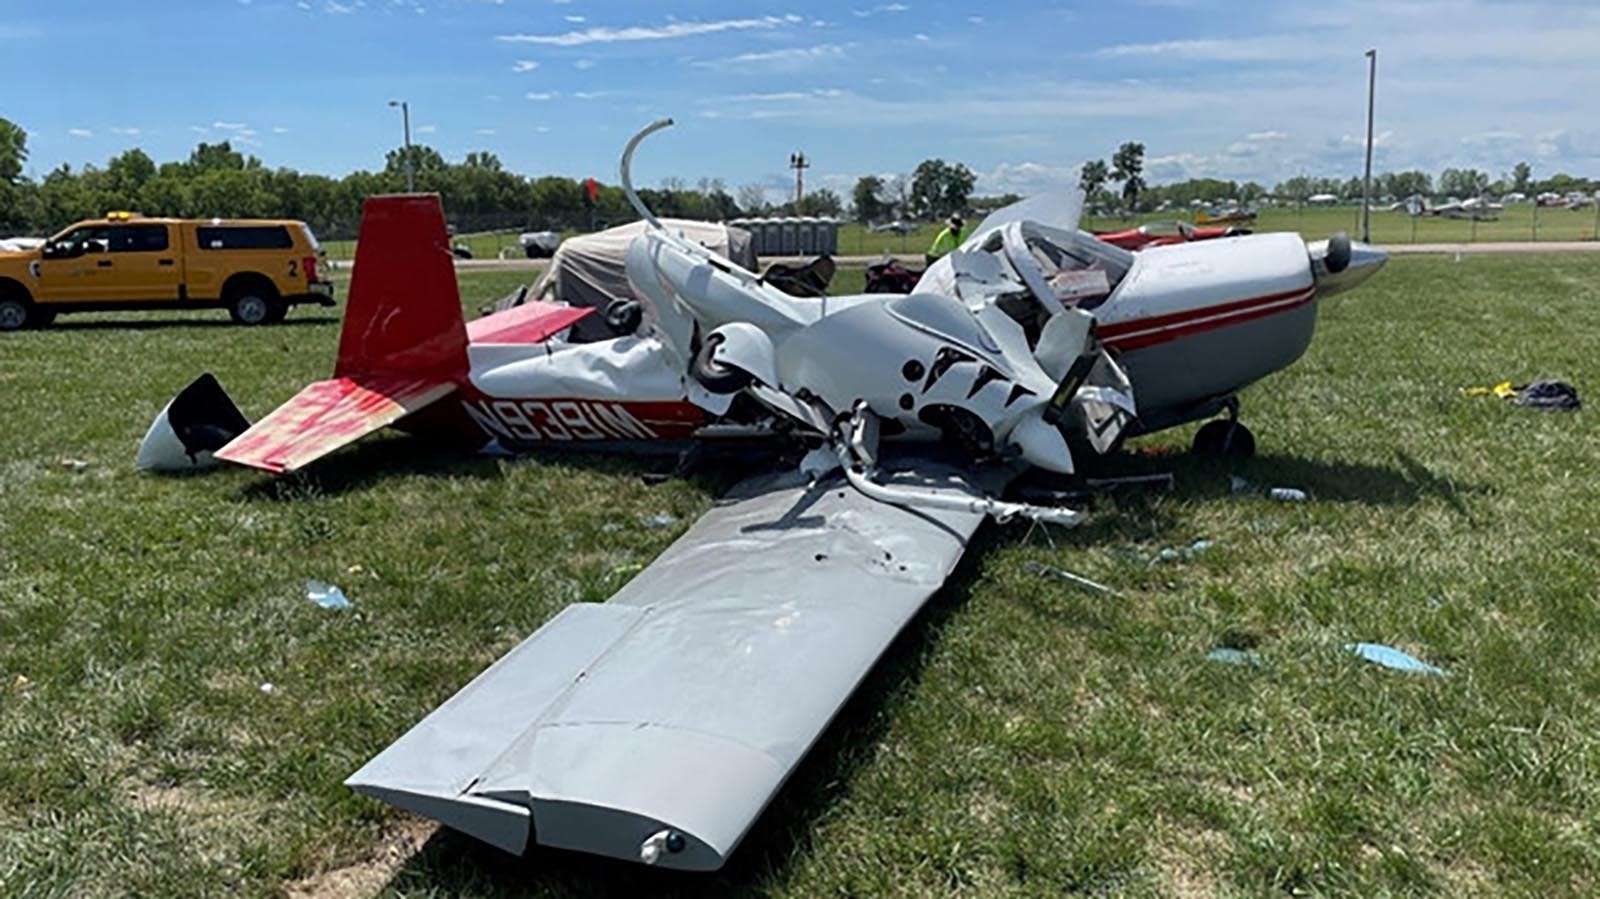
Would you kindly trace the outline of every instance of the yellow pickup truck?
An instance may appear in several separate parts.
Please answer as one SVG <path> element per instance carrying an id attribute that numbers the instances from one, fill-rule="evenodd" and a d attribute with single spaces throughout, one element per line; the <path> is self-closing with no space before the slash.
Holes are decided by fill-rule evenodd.
<path id="1" fill-rule="evenodd" d="M 333 285 L 322 277 L 326 258 L 306 224 L 290 220 L 185 220 L 142 217 L 132 213 L 110 213 L 105 219 L 77 222 L 33 250 L 0 253 L 0 332 L 49 325 L 59 314 L 108 310 L 226 309 L 236 323 L 251 325 L 280 322 L 292 305 L 309 303 L 333 307 Z"/>

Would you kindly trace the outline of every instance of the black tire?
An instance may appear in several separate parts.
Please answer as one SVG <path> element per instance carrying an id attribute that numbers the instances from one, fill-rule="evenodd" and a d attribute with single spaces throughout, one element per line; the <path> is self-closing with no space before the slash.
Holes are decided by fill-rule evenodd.
<path id="1" fill-rule="evenodd" d="M 728 395 L 736 393 L 748 386 L 753 380 L 752 375 L 744 370 L 716 362 L 712 357 L 716 347 L 722 343 L 723 339 L 720 335 L 714 335 L 704 342 L 691 364 L 691 374 L 700 385 L 710 393 L 718 395 Z"/>
<path id="2" fill-rule="evenodd" d="M 34 305 L 26 299 L 14 296 L 7 296 L 0 299 L 0 332 L 17 331 L 29 326 L 32 322 L 36 314 Z"/>
<path id="3" fill-rule="evenodd" d="M 1199 456 L 1218 458 L 1247 458 L 1255 455 L 1256 445 L 1253 433 L 1243 424 L 1220 419 L 1208 422 L 1197 431 L 1193 440 L 1191 452 Z"/>
<path id="4" fill-rule="evenodd" d="M 272 323 L 274 307 L 283 303 L 269 284 L 247 279 L 230 288 L 227 295 L 227 306 L 231 319 L 238 324 L 252 326 Z"/>
<path id="5" fill-rule="evenodd" d="M 290 309 L 289 304 L 281 300 L 276 300 L 269 303 L 269 308 L 268 317 L 264 324 L 278 324 L 284 321 Z"/>

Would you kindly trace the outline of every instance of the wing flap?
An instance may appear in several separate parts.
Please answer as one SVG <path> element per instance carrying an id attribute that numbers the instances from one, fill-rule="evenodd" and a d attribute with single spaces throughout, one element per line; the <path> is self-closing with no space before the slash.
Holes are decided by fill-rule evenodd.
<path id="1" fill-rule="evenodd" d="M 433 797 L 453 791 L 464 801 L 448 820 L 416 804 L 406 806 L 492 842 L 501 822 L 468 803 L 492 802 L 530 810 L 533 842 L 637 861 L 650 837 L 672 831 L 683 838 L 681 850 L 660 855 L 658 865 L 697 870 L 718 869 L 894 637 L 952 571 L 983 517 L 966 513 L 916 512 L 875 502 L 831 479 L 810 487 L 785 474 L 746 481 L 605 605 L 570 607 L 350 778 L 352 787 L 393 802 L 389 791 L 426 781 Z M 932 489 L 975 492 L 958 470 L 919 461 L 913 480 Z M 463 744 L 450 771 L 439 771 L 439 733 Z M 561 691 L 547 689 L 552 677 L 566 680 Z"/>
<path id="2" fill-rule="evenodd" d="M 425 377 L 368 375 L 355 378 L 338 378 L 311 384 L 214 454 L 217 458 L 274 473 L 294 471 L 362 437 L 380 429 L 452 393 L 456 388 L 452 382 Z"/>

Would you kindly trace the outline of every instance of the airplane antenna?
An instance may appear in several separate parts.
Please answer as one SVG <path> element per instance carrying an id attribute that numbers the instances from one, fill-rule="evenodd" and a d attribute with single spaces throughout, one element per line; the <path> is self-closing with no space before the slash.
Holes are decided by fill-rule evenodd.
<path id="1" fill-rule="evenodd" d="M 631 166 L 633 153 L 643 139 L 658 131 L 673 126 L 674 120 L 668 117 L 654 121 L 632 137 L 626 146 L 620 162 L 620 178 L 625 195 L 636 212 L 652 227 L 658 230 L 665 230 L 657 218 L 645 205 L 634 189 L 631 179 Z"/>

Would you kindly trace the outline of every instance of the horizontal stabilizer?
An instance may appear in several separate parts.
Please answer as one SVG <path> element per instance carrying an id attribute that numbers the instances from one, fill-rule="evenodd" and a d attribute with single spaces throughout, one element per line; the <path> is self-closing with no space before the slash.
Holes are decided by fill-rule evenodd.
<path id="1" fill-rule="evenodd" d="M 358 378 L 341 378 L 313 383 L 214 454 L 217 458 L 274 473 L 292 472 L 362 437 L 380 429 L 452 393 L 456 388 L 452 382 L 420 377 L 371 375 Z"/>
<path id="2" fill-rule="evenodd" d="M 569 327 L 595 310 L 588 307 L 575 307 L 537 301 L 532 301 L 477 319 L 467 324 L 467 335 L 471 344 L 529 344 L 541 342 Z"/>
<path id="3" fill-rule="evenodd" d="M 910 510 L 873 501 L 834 478 L 809 486 L 795 473 L 747 480 L 607 603 L 570 606 L 352 776 L 348 785 L 514 852 L 534 843 L 687 870 L 718 869 L 894 637 L 948 577 L 983 517 L 978 513 Z M 969 497 L 977 492 L 956 469 L 921 459 L 892 481 Z"/>

